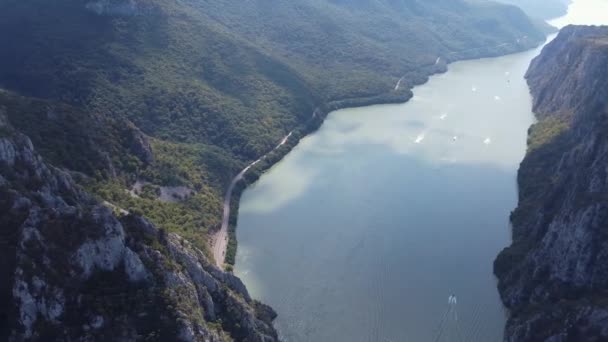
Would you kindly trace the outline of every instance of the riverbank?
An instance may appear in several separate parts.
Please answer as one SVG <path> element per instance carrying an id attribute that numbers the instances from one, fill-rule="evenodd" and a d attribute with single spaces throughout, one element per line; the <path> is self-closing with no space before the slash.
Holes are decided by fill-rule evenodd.
<path id="1" fill-rule="evenodd" d="M 406 73 L 396 81 L 396 86 L 387 93 L 364 98 L 352 98 L 334 101 L 323 105 L 317 108 L 309 120 L 293 130 L 272 150 L 247 166 L 232 180 L 226 192 L 223 205 L 223 216 L 221 228 L 210 236 L 211 249 L 218 267 L 230 270 L 234 264 L 237 249 L 236 228 L 240 196 L 247 186 L 254 183 L 264 172 L 268 170 L 292 150 L 302 138 L 316 131 L 323 123 L 328 114 L 339 109 L 353 108 L 381 104 L 405 103 L 413 97 L 412 88 L 427 82 L 430 76 L 446 72 L 450 63 L 460 61 L 484 58 L 490 58 L 525 51 L 537 47 L 545 41 L 532 41 L 521 36 L 516 41 L 508 42 L 495 46 L 475 48 L 447 54 L 447 58 L 439 55 L 433 64 L 422 67 L 415 72 L 411 71 Z M 422 77 L 415 77 L 422 72 L 426 76 Z"/>
<path id="2" fill-rule="evenodd" d="M 246 186 L 253 183 L 267 170 L 277 163 L 295 147 L 301 139 L 319 128 L 328 114 L 333 111 L 344 108 L 367 106 L 376 104 L 403 103 L 409 100 L 412 95 L 410 90 L 383 95 L 358 99 L 350 99 L 333 102 L 328 105 L 315 109 L 307 123 L 291 131 L 270 151 L 248 165 L 233 178 L 224 196 L 222 224 L 219 229 L 210 236 L 211 248 L 217 267 L 229 269 L 234 263 L 237 242 L 235 234 L 236 222 L 240 197 Z M 247 185 L 241 184 L 243 180 Z"/>
<path id="3" fill-rule="evenodd" d="M 451 293 L 459 298 L 456 310 L 463 341 L 501 341 L 506 316 L 497 291 L 490 260 L 510 241 L 507 217 L 517 202 L 515 174 L 525 152 L 526 132 L 533 119 L 528 88 L 522 77 L 530 61 L 540 50 L 535 49 L 520 53 L 451 64 L 447 73 L 432 76 L 426 84 L 413 88 L 414 97 L 404 104 L 378 105 L 340 110 L 330 113 L 318 131 L 301 140 L 297 147 L 246 191 L 239 204 L 238 229 L 239 248 L 234 273 L 245 282 L 253 297 L 270 305 L 279 313 L 275 326 L 284 340 L 353 341 L 435 341 L 438 329 L 445 340 L 457 340 L 455 318 L 441 324 Z"/>
<path id="4" fill-rule="evenodd" d="M 286 135 L 276 147 L 272 150 L 258 159 L 251 163 L 242 170 L 237 175 L 231 182 L 226 192 L 223 204 L 223 215 L 221 227 L 212 237 L 213 253 L 214 258 L 218 267 L 223 267 L 225 259 L 228 242 L 228 229 L 230 214 L 230 207 L 232 195 L 234 188 L 247 172 L 247 171 L 266 158 L 270 154 L 284 145 L 289 139 L 293 133 L 292 131 Z M 316 110 L 312 115 L 315 116 Z"/>

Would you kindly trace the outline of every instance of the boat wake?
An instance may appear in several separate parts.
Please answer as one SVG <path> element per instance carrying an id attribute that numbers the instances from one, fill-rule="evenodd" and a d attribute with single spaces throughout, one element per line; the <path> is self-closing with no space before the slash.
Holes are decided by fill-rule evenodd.
<path id="1" fill-rule="evenodd" d="M 422 133 L 418 135 L 414 141 L 416 144 L 420 144 L 425 138 L 425 133 Z"/>

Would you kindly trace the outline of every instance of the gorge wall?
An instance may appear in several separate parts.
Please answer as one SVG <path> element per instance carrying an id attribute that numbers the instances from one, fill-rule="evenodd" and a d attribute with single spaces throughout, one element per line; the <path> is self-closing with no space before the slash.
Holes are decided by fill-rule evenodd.
<path id="1" fill-rule="evenodd" d="M 505 337 L 505 341 L 606 341 L 608 335 L 608 179 L 608 27 L 567 26 L 533 61 L 526 75 L 533 97 L 533 109 L 539 121 L 530 128 L 527 153 L 518 173 L 519 203 L 511 217 L 513 228 L 513 244 L 500 253 L 494 265 L 502 300 L 510 311 Z"/>

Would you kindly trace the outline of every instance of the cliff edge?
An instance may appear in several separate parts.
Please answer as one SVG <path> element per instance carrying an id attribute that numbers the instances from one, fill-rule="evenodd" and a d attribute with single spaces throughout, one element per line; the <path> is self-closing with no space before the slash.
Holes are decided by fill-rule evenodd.
<path id="1" fill-rule="evenodd" d="M 219 270 L 203 253 L 177 234 L 167 233 L 140 217 L 107 203 L 103 204 L 77 186 L 69 172 L 47 164 L 36 151 L 30 139 L 10 125 L 6 107 L 0 107 L 0 247 L 3 253 L 0 262 L 0 341 L 120 341 L 251 341 L 268 342 L 277 341 L 277 335 L 271 323 L 276 316 L 272 309 L 251 299 L 244 285 L 237 277 Z"/>
<path id="2" fill-rule="evenodd" d="M 533 97 L 533 109 L 539 121 L 529 129 L 528 152 L 521 165 L 518 176 L 519 202 L 511 217 L 513 228 L 513 244 L 500 253 L 493 267 L 499 280 L 498 287 L 503 302 L 510 311 L 505 333 L 505 341 L 606 341 L 608 337 L 608 218 L 608 27 L 568 26 L 533 60 L 526 75 Z"/>

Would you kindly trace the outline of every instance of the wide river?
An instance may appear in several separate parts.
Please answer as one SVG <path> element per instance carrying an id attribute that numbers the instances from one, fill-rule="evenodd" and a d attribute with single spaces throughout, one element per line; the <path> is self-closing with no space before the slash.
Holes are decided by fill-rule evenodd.
<path id="1" fill-rule="evenodd" d="M 502 57 L 452 63 L 447 73 L 431 77 L 429 82 L 414 89 L 414 98 L 405 104 L 383 105 L 341 110 L 331 113 L 319 131 L 303 139 L 298 146 L 244 193 L 241 200 L 237 231 L 239 244 L 235 273 L 244 280 L 254 297 L 274 307 L 280 313 L 275 325 L 284 341 L 501 341 L 506 315 L 498 296 L 492 266 L 495 255 L 510 242 L 509 212 L 517 205 L 516 171 L 525 153 L 527 129 L 533 122 L 529 91 L 523 76 L 531 60 L 541 49 Z M 578 0 L 572 5 L 568 16 L 556 22 L 561 26 L 568 23 L 608 23 L 608 0 Z"/>

